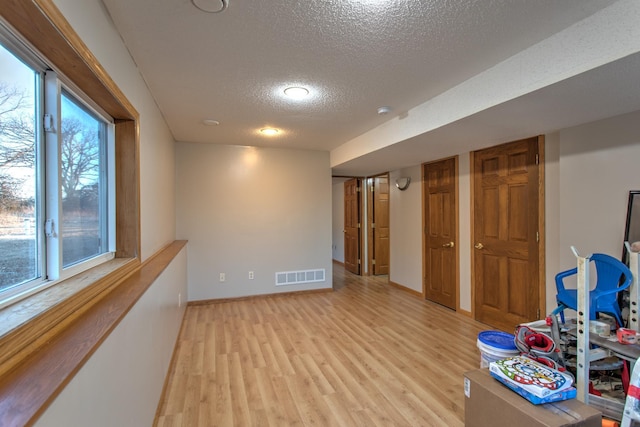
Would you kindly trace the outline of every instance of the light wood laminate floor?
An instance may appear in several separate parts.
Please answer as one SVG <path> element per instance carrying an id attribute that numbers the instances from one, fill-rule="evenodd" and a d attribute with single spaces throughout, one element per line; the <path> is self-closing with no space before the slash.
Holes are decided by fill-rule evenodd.
<path id="1" fill-rule="evenodd" d="M 479 367 L 479 353 L 476 347 L 477 332 L 490 328 L 467 317 L 388 285 L 386 277 L 361 277 L 345 272 L 341 265 L 334 264 L 334 292 L 316 293 L 248 299 L 188 307 L 185 317 L 165 393 L 160 403 L 156 426 L 374 426 L 464 426 L 463 372 Z"/>

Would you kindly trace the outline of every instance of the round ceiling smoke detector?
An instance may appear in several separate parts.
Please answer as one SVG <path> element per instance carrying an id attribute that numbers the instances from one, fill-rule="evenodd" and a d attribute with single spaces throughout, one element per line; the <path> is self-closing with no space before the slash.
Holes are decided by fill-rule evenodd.
<path id="1" fill-rule="evenodd" d="M 218 13 L 224 11 L 228 6 L 229 0 L 191 0 L 191 2 L 195 7 L 204 12 L 209 13 Z"/>
<path id="2" fill-rule="evenodd" d="M 377 109 L 377 114 L 381 115 L 385 115 L 389 113 L 391 111 L 391 107 L 387 106 L 382 106 Z"/>

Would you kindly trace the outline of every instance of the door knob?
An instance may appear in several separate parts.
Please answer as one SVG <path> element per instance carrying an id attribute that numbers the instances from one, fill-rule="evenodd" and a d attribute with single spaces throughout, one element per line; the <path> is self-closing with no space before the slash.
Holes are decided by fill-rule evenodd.
<path id="1" fill-rule="evenodd" d="M 441 246 L 443 247 L 454 247 L 454 242 L 452 241 L 453 242 L 446 243 Z"/>
<path id="2" fill-rule="evenodd" d="M 483 249 L 484 247 L 482 243 L 477 243 L 477 244 L 473 246 L 477 249 Z"/>

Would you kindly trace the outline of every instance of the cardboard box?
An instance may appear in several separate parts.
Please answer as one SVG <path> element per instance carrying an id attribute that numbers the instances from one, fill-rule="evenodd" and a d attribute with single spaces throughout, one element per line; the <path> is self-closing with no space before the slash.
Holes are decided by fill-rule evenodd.
<path id="1" fill-rule="evenodd" d="M 465 373 L 464 383 L 465 401 L 465 427 L 511 426 L 526 427 L 601 427 L 602 416 L 601 412 L 574 399 L 558 402 L 536 405 L 531 403 L 499 382 L 490 375 L 488 369 L 478 369 Z"/>

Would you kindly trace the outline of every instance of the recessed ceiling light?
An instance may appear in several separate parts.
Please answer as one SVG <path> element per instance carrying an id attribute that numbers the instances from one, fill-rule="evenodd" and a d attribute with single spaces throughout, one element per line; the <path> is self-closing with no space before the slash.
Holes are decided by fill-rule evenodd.
<path id="1" fill-rule="evenodd" d="M 290 98 L 298 100 L 307 97 L 309 94 L 309 90 L 303 87 L 289 87 L 285 89 L 284 90 L 285 95 L 289 97 Z"/>
<path id="2" fill-rule="evenodd" d="M 211 119 L 206 119 L 202 121 L 203 124 L 207 126 L 216 126 L 220 124 L 219 121 Z"/>
<path id="3" fill-rule="evenodd" d="M 273 136 L 278 134 L 279 132 L 279 130 L 274 128 L 262 128 L 261 130 L 260 128 L 260 133 L 267 136 Z"/>
<path id="4" fill-rule="evenodd" d="M 191 0 L 191 2 L 195 7 L 204 12 L 211 13 L 218 13 L 224 11 L 228 6 L 229 0 Z"/>
<path id="5" fill-rule="evenodd" d="M 391 107 L 387 106 L 382 106 L 377 109 L 377 113 L 380 115 L 384 115 L 388 114 L 391 110 Z"/>

